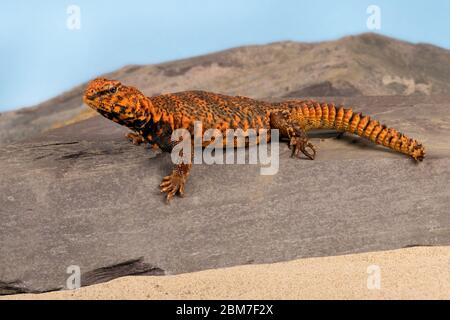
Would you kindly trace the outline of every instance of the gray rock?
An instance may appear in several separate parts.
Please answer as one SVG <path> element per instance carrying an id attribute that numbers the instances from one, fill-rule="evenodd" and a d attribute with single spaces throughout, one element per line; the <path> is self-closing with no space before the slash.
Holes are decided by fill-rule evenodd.
<path id="1" fill-rule="evenodd" d="M 354 137 L 345 136 L 338 140 L 314 135 L 313 141 L 319 149 L 316 161 L 292 159 L 286 145 L 280 144 L 280 171 L 274 176 L 260 176 L 258 165 L 195 165 L 187 186 L 185 199 L 176 198 L 167 206 L 158 189 L 159 181 L 171 168 L 170 155 L 157 153 L 144 146 L 134 146 L 123 137 L 126 130 L 105 119 L 98 117 L 46 133 L 23 142 L 1 147 L 0 164 L 0 294 L 54 290 L 66 287 L 69 265 L 80 266 L 83 286 L 130 274 L 174 274 L 243 264 L 277 262 L 304 257 L 335 255 L 367 251 L 393 249 L 417 245 L 450 245 L 450 161 L 449 134 L 450 100 L 446 97 L 356 97 L 333 99 L 351 105 L 358 104 L 359 109 L 424 142 L 428 157 L 418 165 L 408 158 Z"/>

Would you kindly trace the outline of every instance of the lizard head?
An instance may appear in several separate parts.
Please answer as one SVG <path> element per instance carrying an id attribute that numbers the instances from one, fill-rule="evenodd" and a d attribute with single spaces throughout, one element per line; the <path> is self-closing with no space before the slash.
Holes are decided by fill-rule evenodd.
<path id="1" fill-rule="evenodd" d="M 142 101 L 145 100 L 145 96 L 138 90 L 133 87 L 122 85 L 118 80 L 110 80 L 103 78 L 98 78 L 93 80 L 88 84 L 83 97 L 83 101 L 90 107 L 98 112 L 105 117 L 115 122 L 133 128 L 140 127 L 148 120 L 148 113 L 142 105 Z"/>

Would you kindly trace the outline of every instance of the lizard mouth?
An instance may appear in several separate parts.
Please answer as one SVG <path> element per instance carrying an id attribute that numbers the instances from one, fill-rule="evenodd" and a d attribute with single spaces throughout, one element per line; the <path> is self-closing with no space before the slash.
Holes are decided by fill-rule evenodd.
<path id="1" fill-rule="evenodd" d="M 99 112 L 106 108 L 102 105 L 104 104 L 98 103 L 95 100 L 96 96 L 94 95 L 90 95 L 92 96 L 85 96 L 84 99 L 85 104 L 89 107 Z M 104 110 L 105 112 L 107 111 L 105 110 Z"/>
<path id="2" fill-rule="evenodd" d="M 91 94 L 89 95 L 85 94 L 83 98 L 84 98 L 83 100 L 87 103 L 89 104 L 93 102 L 97 96 L 97 94 Z"/>
<path id="3" fill-rule="evenodd" d="M 111 93 L 112 93 L 111 89 L 106 89 L 94 93 L 88 94 L 85 95 L 86 99 L 89 100 L 93 100 L 98 97 L 104 95 Z M 118 89 L 114 89 L 116 90 Z M 117 91 L 113 91 L 115 92 Z"/>
<path id="4" fill-rule="evenodd" d="M 87 95 L 85 96 L 87 100 L 91 100 L 91 101 L 95 99 L 96 98 L 101 95 L 101 92 L 99 92 L 89 95 Z"/>

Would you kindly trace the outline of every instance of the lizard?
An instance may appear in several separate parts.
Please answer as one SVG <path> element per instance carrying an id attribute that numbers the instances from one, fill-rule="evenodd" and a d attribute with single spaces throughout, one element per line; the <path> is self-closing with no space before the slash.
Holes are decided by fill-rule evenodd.
<path id="1" fill-rule="evenodd" d="M 98 78 L 89 82 L 84 92 L 83 101 L 90 107 L 105 117 L 121 125 L 128 127 L 132 131 L 126 135 L 135 144 L 146 142 L 157 146 L 164 152 L 170 152 L 179 141 L 171 141 L 171 134 L 176 129 L 185 128 L 193 135 L 193 123 L 200 120 L 204 129 L 218 129 L 224 136 L 227 129 L 242 129 L 244 132 L 249 129 L 278 129 L 282 139 L 286 139 L 294 157 L 299 157 L 303 154 L 313 161 L 317 153 L 315 147 L 308 139 L 307 132 L 312 129 L 330 129 L 342 133 L 347 132 L 368 139 L 373 142 L 409 156 L 417 162 L 425 158 L 425 149 L 421 143 L 392 128 L 386 126 L 368 116 L 353 112 L 352 108 L 311 100 L 290 100 L 279 102 L 269 102 L 257 100 L 242 96 L 231 96 L 198 90 L 164 94 L 147 97 L 135 87 L 124 85 L 120 81 Z M 172 172 L 163 178 L 159 188 L 165 194 L 168 203 L 177 193 L 180 197 L 185 195 L 185 185 L 191 170 L 192 161 L 174 164 Z M 270 141 L 270 135 L 267 135 L 266 141 Z M 225 136 L 222 143 L 226 144 Z"/>

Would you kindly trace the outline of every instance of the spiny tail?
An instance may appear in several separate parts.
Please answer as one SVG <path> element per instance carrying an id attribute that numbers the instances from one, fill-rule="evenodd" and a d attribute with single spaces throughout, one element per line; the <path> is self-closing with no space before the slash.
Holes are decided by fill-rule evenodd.
<path id="1" fill-rule="evenodd" d="M 319 103 L 307 101 L 295 106 L 296 112 L 296 116 L 303 119 L 306 122 L 305 129 L 333 129 L 342 132 L 348 132 L 370 140 L 375 143 L 387 147 L 396 151 L 410 156 L 417 161 L 422 161 L 425 155 L 425 150 L 421 143 L 403 134 L 392 128 L 389 128 L 378 121 L 370 118 L 369 116 L 365 116 L 360 113 L 354 113 L 351 108 L 346 108 L 342 107 L 336 108 L 334 104 Z"/>

